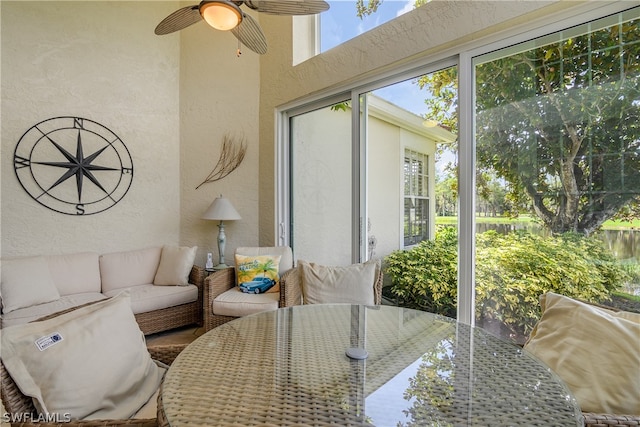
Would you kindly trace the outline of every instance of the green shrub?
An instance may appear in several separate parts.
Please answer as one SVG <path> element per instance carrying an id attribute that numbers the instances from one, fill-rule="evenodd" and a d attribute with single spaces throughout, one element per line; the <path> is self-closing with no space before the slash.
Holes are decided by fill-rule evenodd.
<path id="1" fill-rule="evenodd" d="M 550 291 L 586 301 L 600 302 L 608 299 L 611 292 L 623 282 L 624 274 L 614 259 L 603 250 L 601 244 L 593 239 L 573 234 L 554 237 L 544 237 L 525 232 L 518 232 L 500 235 L 493 231 L 478 234 L 476 242 L 476 315 L 483 319 L 497 320 L 508 327 L 513 335 L 518 337 L 527 336 L 540 316 L 539 303 L 539 296 Z"/>
<path id="2" fill-rule="evenodd" d="M 391 291 L 398 298 L 400 305 L 407 307 L 454 317 L 456 313 L 457 279 L 457 238 L 456 229 L 451 227 L 440 228 L 434 240 L 423 241 L 410 250 L 395 251 L 385 258 L 385 272 L 391 276 L 393 285 Z"/>
<path id="3" fill-rule="evenodd" d="M 539 316 L 539 296 L 549 291 L 592 302 L 601 302 L 607 300 L 612 292 L 620 287 L 626 277 L 625 271 L 597 239 L 575 234 L 567 234 L 555 237 L 544 237 L 526 232 L 516 232 L 502 235 L 492 231 L 476 235 L 476 316 L 481 319 L 500 322 L 514 336 L 520 338 L 528 335 Z M 386 272 L 392 279 L 391 292 L 397 296 L 401 305 L 454 317 L 456 312 L 457 278 L 457 237 L 455 228 L 439 228 L 434 241 L 425 241 L 410 250 L 396 251 L 386 257 Z"/>

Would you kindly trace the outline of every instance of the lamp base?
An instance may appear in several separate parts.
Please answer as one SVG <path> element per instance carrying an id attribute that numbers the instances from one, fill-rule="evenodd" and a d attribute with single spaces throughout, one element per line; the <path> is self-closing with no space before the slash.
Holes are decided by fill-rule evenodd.
<path id="1" fill-rule="evenodd" d="M 229 266 L 224 263 L 221 263 L 213 267 L 213 270 L 217 271 L 218 270 L 222 270 L 228 268 L 230 268 L 230 266 Z"/>

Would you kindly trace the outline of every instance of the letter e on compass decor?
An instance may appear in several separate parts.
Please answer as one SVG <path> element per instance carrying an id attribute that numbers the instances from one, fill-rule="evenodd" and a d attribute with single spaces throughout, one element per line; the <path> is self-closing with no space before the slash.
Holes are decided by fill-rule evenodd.
<path id="1" fill-rule="evenodd" d="M 65 116 L 48 119 L 34 125 L 23 134 L 16 146 L 14 154 L 14 170 L 21 185 L 32 198 L 42 205 L 57 212 L 70 215 L 87 215 L 102 212 L 112 207 L 124 197 L 131 185 L 133 177 L 133 164 L 129 151 L 121 139 L 109 129 L 94 121 L 78 117 Z"/>

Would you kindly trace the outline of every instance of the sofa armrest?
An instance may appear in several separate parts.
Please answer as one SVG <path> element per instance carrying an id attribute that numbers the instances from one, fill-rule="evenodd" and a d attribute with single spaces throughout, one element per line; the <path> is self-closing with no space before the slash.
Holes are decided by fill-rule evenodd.
<path id="1" fill-rule="evenodd" d="M 280 280 L 280 307 L 288 307 L 302 304 L 302 292 L 300 266 L 298 266 L 283 274 Z"/>
<path id="2" fill-rule="evenodd" d="M 201 266 L 194 265 L 191 270 L 189 277 L 188 282 L 197 286 L 198 288 L 203 289 L 204 285 L 205 276 L 205 272 L 204 268 L 200 267 Z"/>
<path id="3" fill-rule="evenodd" d="M 194 265 L 191 270 L 188 282 L 194 285 L 198 288 L 198 294 L 197 305 L 198 309 L 197 318 L 197 324 L 202 327 L 203 323 L 203 314 L 202 310 L 204 297 L 204 284 L 206 273 L 204 268 L 196 265 Z"/>

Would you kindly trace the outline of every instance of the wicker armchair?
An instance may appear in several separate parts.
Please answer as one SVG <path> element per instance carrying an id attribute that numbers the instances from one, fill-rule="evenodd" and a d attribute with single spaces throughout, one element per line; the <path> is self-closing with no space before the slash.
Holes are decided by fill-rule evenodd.
<path id="1" fill-rule="evenodd" d="M 12 423 L 13 426 L 32 427 L 77 427 L 119 426 L 140 427 L 154 427 L 158 425 L 157 418 L 149 419 L 103 420 L 75 420 L 63 423 L 53 422 L 37 422 L 38 415 L 32 398 L 23 394 L 6 370 L 4 364 L 0 361 L 0 394 L 2 406 L 0 417 L 4 422 L 6 417 L 11 418 L 11 414 L 19 415 L 25 422 Z M 167 345 L 149 346 L 148 351 L 154 360 L 170 365 L 180 352 L 185 348 L 187 344 L 178 344 L 176 345 Z M 42 318 L 37 320 L 46 320 L 93 303 L 89 303 L 78 307 L 74 307 Z M 35 421 L 27 422 L 27 417 Z"/>
<path id="2" fill-rule="evenodd" d="M 215 313 L 213 309 L 214 301 L 218 297 L 223 298 L 230 296 L 229 300 L 236 301 L 241 304 L 240 299 L 244 298 L 241 292 L 231 292 L 236 286 L 236 277 L 235 268 L 231 267 L 223 270 L 215 271 L 204 279 L 203 314 L 203 322 L 204 330 L 208 331 L 214 328 L 237 318 L 237 316 L 232 316 Z M 248 256 L 267 255 L 274 255 L 278 254 L 282 255 L 279 266 L 280 282 L 281 288 L 286 279 L 288 272 L 292 270 L 293 264 L 293 256 L 290 247 L 240 247 L 235 250 L 237 254 Z M 276 296 L 275 306 L 280 302 L 277 293 Z"/>
<path id="3" fill-rule="evenodd" d="M 300 266 L 297 266 L 281 278 L 280 293 L 280 307 L 288 307 L 302 304 L 303 302 L 301 281 L 302 282 Z M 377 306 L 381 304 L 382 294 L 383 274 L 382 269 L 378 269 L 376 277 L 373 286 L 374 298 L 374 302 Z"/>

